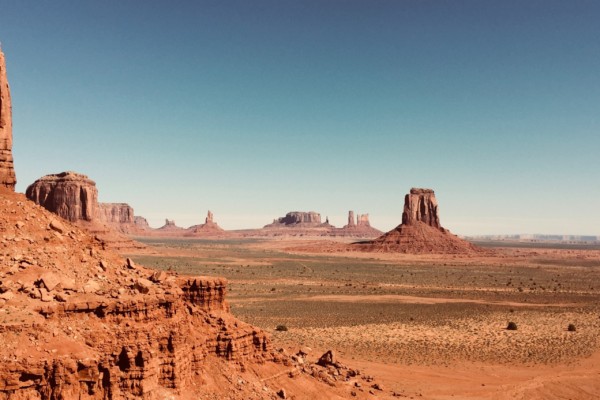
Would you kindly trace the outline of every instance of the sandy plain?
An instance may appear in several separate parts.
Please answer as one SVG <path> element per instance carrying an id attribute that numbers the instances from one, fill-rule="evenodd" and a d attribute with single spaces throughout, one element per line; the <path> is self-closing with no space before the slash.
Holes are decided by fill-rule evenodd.
<path id="1" fill-rule="evenodd" d="M 356 390 L 358 397 L 434 399 L 600 399 L 600 247 L 565 245 L 509 244 L 484 244 L 488 251 L 477 255 L 417 255 L 351 252 L 343 243 L 318 239 L 241 239 L 219 240 L 144 238 L 148 247 L 130 255 L 138 262 L 152 268 L 173 270 L 183 274 L 223 276 L 229 280 L 228 298 L 233 313 L 243 320 L 271 332 L 275 347 L 295 353 L 301 345 L 312 348 L 311 357 L 317 358 L 326 350 L 334 350 L 342 362 L 376 378 L 383 390 L 373 390 L 367 382 Z M 506 330 L 509 321 L 517 323 L 518 330 Z M 569 324 L 575 325 L 576 331 L 568 331 Z M 275 330 L 283 324 L 288 331 Z"/>

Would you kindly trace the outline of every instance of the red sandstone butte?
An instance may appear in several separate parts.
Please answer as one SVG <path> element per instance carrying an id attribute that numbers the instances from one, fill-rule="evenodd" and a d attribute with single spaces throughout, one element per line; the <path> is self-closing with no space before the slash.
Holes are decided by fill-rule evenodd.
<path id="1" fill-rule="evenodd" d="M 86 221 L 91 221 L 95 220 L 98 206 L 98 193 L 95 182 L 90 179 L 85 175 L 70 171 L 57 174 L 53 174 L 47 175 L 37 180 L 26 189 L 26 196 L 31 200 L 67 220 L 73 222 L 81 220 Z"/>
<path id="2" fill-rule="evenodd" d="M 374 240 L 366 242 L 357 243 L 352 246 L 357 249 L 365 251 L 386 252 L 419 253 L 466 254 L 480 251 L 476 246 L 452 234 L 440 224 L 438 204 L 434 191 L 430 189 L 412 188 L 405 198 L 402 224 Z"/>

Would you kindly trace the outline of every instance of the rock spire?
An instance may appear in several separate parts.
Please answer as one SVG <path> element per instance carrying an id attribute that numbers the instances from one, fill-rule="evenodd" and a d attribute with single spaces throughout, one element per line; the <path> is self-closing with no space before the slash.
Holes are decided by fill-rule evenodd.
<path id="1" fill-rule="evenodd" d="M 6 187 L 14 191 L 16 180 L 12 152 L 12 109 L 10 91 L 6 71 L 5 56 L 0 48 L 0 186 Z"/>

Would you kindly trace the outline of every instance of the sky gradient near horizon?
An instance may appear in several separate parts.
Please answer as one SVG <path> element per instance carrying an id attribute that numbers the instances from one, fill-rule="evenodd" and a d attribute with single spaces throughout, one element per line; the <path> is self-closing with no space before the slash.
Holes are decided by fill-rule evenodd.
<path id="1" fill-rule="evenodd" d="M 440 204 L 442 226 L 462 235 L 528 233 L 600 235 L 600 1 L 416 1 L 292 0 L 220 1 L 0 1 L 0 36 L 12 92 L 15 165 L 20 192 L 42 175 L 74 169 L 96 181 L 101 202 L 127 202 L 156 228 L 168 218 L 185 227 L 202 222 L 209 208 L 224 229 L 261 227 L 289 211 L 317 211 L 337 226 L 345 225 L 348 210 L 370 214 L 372 226 L 387 231 L 400 223 L 404 196 L 411 187 L 433 187 Z"/>

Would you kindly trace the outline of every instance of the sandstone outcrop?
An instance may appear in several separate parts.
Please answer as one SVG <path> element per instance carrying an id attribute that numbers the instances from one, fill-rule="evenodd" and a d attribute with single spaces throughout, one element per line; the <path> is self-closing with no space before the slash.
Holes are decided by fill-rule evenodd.
<path id="1" fill-rule="evenodd" d="M 438 211 L 438 205 L 434 191 L 430 189 L 412 188 L 409 193 L 405 197 L 404 209 L 402 217 L 402 224 L 407 225 L 413 225 L 417 222 L 421 222 L 434 228 L 439 229 L 441 228 Z"/>
<path id="2" fill-rule="evenodd" d="M 354 237 L 361 238 L 372 238 L 380 236 L 383 232 L 375 228 L 371 227 L 369 219 L 369 214 L 356 214 L 356 219 L 354 211 L 350 210 L 348 213 L 348 223 L 344 227 L 337 229 L 332 229 L 332 236 Z"/>
<path id="3" fill-rule="evenodd" d="M 441 226 L 440 221 L 437 201 L 433 190 L 427 189 L 413 188 L 405 197 L 404 209 L 402 219 L 402 224 L 374 240 L 354 244 L 352 248 L 365 251 L 415 253 L 469 254 L 479 252 L 478 248 L 472 244 L 452 234 L 446 229 Z"/>
<path id="4" fill-rule="evenodd" d="M 0 246 L 3 250 L 0 268 L 0 355 L 3 361 L 0 367 L 0 399 L 115 399 L 138 398 L 145 399 L 174 398 L 186 393 L 201 392 L 202 382 L 211 381 L 225 363 L 264 362 L 273 358 L 268 337 L 265 333 L 234 318 L 225 299 L 227 282 L 223 279 L 206 277 L 180 277 L 171 273 L 151 271 L 102 248 L 98 240 L 66 221 L 60 221 L 53 215 L 29 202 L 20 194 L 0 194 L 3 215 L 0 225 L 4 234 Z"/>
<path id="5" fill-rule="evenodd" d="M 165 219 L 165 224 L 161 227 L 157 229 L 157 231 L 168 232 L 179 232 L 184 230 L 184 228 L 177 226 L 175 221 L 173 220 Z"/>
<path id="6" fill-rule="evenodd" d="M 321 215 L 318 213 L 312 211 L 308 212 L 302 212 L 295 211 L 291 212 L 288 212 L 285 217 L 282 217 L 274 220 L 272 224 L 267 225 L 264 227 L 298 226 L 316 226 L 321 224 Z"/>
<path id="7" fill-rule="evenodd" d="M 134 214 L 134 209 L 129 205 L 125 203 L 99 203 L 97 213 L 97 220 L 102 223 L 119 232 L 131 235 L 144 235 L 151 229 L 148 224 L 145 218 L 136 216 Z"/>
<path id="8" fill-rule="evenodd" d="M 12 108 L 9 84 L 7 78 L 5 58 L 4 53 L 0 50 L 0 186 L 8 188 L 13 191 L 16 183 L 16 178 L 12 153 Z"/>
<path id="9" fill-rule="evenodd" d="M 214 217 L 213 213 L 209 210 L 204 224 L 196 225 L 190 227 L 186 229 L 185 236 L 200 237 L 227 237 L 231 235 L 223 229 L 214 221 Z"/>
<path id="10" fill-rule="evenodd" d="M 26 189 L 26 196 L 31 200 L 67 220 L 73 222 L 81 220 L 86 221 L 91 221 L 95 219 L 98 206 L 98 193 L 95 182 L 90 179 L 85 175 L 70 171 L 57 174 L 47 175 L 37 180 Z"/>
<path id="11" fill-rule="evenodd" d="M 348 222 L 346 226 L 346 227 L 350 228 L 355 226 L 354 211 L 350 210 L 348 214 Z"/>
<path id="12" fill-rule="evenodd" d="M 223 278 L 182 276 L 167 271 L 147 269 L 106 249 L 96 237 L 27 200 L 23 195 L 0 190 L 0 231 L 0 330 L 0 400 L 100 400 L 133 399 L 151 400 L 166 399 L 275 399 L 283 393 L 289 398 L 316 398 L 339 399 L 350 397 L 359 373 L 343 365 L 321 367 L 307 358 L 307 349 L 291 356 L 282 350 L 273 351 L 269 334 L 235 318 L 230 312 L 226 299 L 227 283 Z"/>
<path id="13" fill-rule="evenodd" d="M 370 227 L 369 214 L 361 214 L 357 215 L 357 226 L 361 227 L 362 226 L 366 227 Z"/>
<path id="14" fill-rule="evenodd" d="M 146 218 L 139 216 L 134 216 L 134 223 L 136 227 L 142 230 L 147 230 L 151 229 L 147 220 L 146 219 Z"/>
<path id="15" fill-rule="evenodd" d="M 110 224 L 134 224 L 134 211 L 132 207 L 125 203 L 98 203 L 98 212 L 97 216 L 100 221 Z"/>

